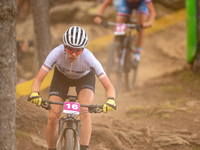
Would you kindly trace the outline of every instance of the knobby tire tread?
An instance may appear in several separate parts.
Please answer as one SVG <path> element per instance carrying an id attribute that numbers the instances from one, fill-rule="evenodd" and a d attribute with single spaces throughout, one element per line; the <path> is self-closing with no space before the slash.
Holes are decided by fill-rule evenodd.
<path id="1" fill-rule="evenodd" d="M 65 150 L 74 150 L 74 143 L 76 139 L 75 138 L 74 130 L 72 129 L 67 129 L 65 132 Z"/>

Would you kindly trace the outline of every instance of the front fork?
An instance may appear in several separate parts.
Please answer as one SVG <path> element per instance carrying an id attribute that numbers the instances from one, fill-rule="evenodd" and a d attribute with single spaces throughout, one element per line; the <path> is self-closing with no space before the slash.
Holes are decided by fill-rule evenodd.
<path id="1" fill-rule="evenodd" d="M 62 145 L 63 135 L 64 135 L 66 130 L 64 129 L 63 128 L 65 122 L 66 124 L 66 129 L 68 128 L 73 129 L 75 136 L 74 147 L 76 150 L 80 150 L 80 132 L 81 122 L 80 120 L 76 120 L 74 117 L 74 115 L 67 115 L 67 117 L 64 117 L 60 118 L 59 123 L 58 141 L 57 142 L 57 149 L 62 149 Z"/>
<path id="2" fill-rule="evenodd" d="M 123 71 L 124 63 L 125 61 L 126 51 L 128 39 L 127 37 L 123 35 L 124 36 L 117 36 L 116 35 L 115 40 L 121 43 L 121 48 L 119 48 L 117 52 L 118 53 L 117 57 L 118 56 L 117 60 L 119 60 L 118 65 L 119 63 L 119 67 L 118 67 L 120 72 Z"/>
<path id="3" fill-rule="evenodd" d="M 80 136 L 80 132 L 81 122 L 80 120 L 76 120 L 74 119 L 74 115 L 73 114 L 69 114 L 68 113 L 67 118 L 61 117 L 63 118 L 60 118 L 59 122 L 59 126 L 58 135 L 62 132 L 64 123 L 66 122 L 66 128 L 70 128 L 77 131 L 78 136 Z"/>

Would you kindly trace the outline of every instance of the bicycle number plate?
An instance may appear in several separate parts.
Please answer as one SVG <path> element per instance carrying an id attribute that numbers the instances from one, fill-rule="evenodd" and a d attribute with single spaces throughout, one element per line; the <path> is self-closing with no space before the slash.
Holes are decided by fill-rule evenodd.
<path id="1" fill-rule="evenodd" d="M 80 104 L 79 103 L 71 102 L 64 102 L 63 111 L 63 113 L 72 114 L 74 114 L 79 115 L 80 113 Z"/>
<path id="2" fill-rule="evenodd" d="M 115 26 L 114 35 L 125 35 L 126 31 L 126 26 L 127 28 L 126 24 L 116 24 Z"/>

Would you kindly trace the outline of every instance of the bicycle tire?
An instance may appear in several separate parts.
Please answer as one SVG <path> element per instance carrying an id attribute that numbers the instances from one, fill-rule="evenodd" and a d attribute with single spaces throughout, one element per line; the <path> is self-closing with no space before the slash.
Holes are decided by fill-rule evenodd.
<path id="1" fill-rule="evenodd" d="M 138 66 L 133 66 L 133 62 L 132 57 L 133 59 L 133 53 L 131 53 L 130 47 L 127 51 L 125 59 L 125 71 L 124 69 L 125 75 L 125 84 L 126 88 L 125 86 L 126 90 L 128 90 L 129 91 L 133 89 L 136 79 L 137 75 L 137 72 Z"/>
<path id="2" fill-rule="evenodd" d="M 120 91 L 121 86 L 122 82 L 123 67 L 122 66 L 121 67 L 119 62 L 115 60 L 117 57 L 120 58 L 120 56 L 115 56 L 116 54 L 120 55 L 116 52 L 121 50 L 121 43 L 117 41 L 114 41 L 110 50 L 109 53 L 107 62 L 106 73 L 114 87 L 116 92 L 116 97 L 117 95 Z"/>
<path id="3" fill-rule="evenodd" d="M 65 132 L 65 142 L 64 147 L 65 149 L 63 150 L 74 150 L 74 145 L 76 138 L 74 132 L 74 130 L 72 129 L 67 129 Z"/>
<path id="4" fill-rule="evenodd" d="M 135 68 L 129 71 L 130 72 L 125 72 L 125 78 L 126 90 L 130 91 L 131 89 L 132 91 L 136 80 L 137 74 L 137 68 Z"/>
<path id="5" fill-rule="evenodd" d="M 119 45 L 121 43 L 119 43 L 115 41 L 114 41 L 109 52 L 107 62 L 106 69 L 106 73 L 109 78 L 110 73 L 114 72 L 113 68 L 115 64 L 114 65 L 115 61 L 114 58 L 116 50 L 116 49 Z"/>
<path id="6" fill-rule="evenodd" d="M 123 66 L 119 66 L 119 71 L 117 75 L 117 82 L 115 86 L 116 95 L 117 97 L 119 92 L 120 94 L 120 90 L 122 85 L 122 80 L 123 70 Z"/>

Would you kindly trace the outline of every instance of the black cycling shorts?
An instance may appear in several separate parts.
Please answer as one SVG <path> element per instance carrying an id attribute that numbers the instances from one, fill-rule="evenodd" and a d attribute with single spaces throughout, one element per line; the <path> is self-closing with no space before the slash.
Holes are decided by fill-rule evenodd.
<path id="1" fill-rule="evenodd" d="M 54 95 L 61 97 L 63 100 L 64 101 L 65 101 L 69 90 L 69 87 L 75 87 L 77 95 L 78 95 L 81 90 L 87 88 L 87 89 L 91 89 L 94 93 L 95 91 L 95 76 L 93 72 L 91 70 L 88 74 L 81 78 L 77 79 L 70 79 L 63 74 L 55 67 L 54 74 L 51 84 L 50 89 L 49 96 Z"/>

